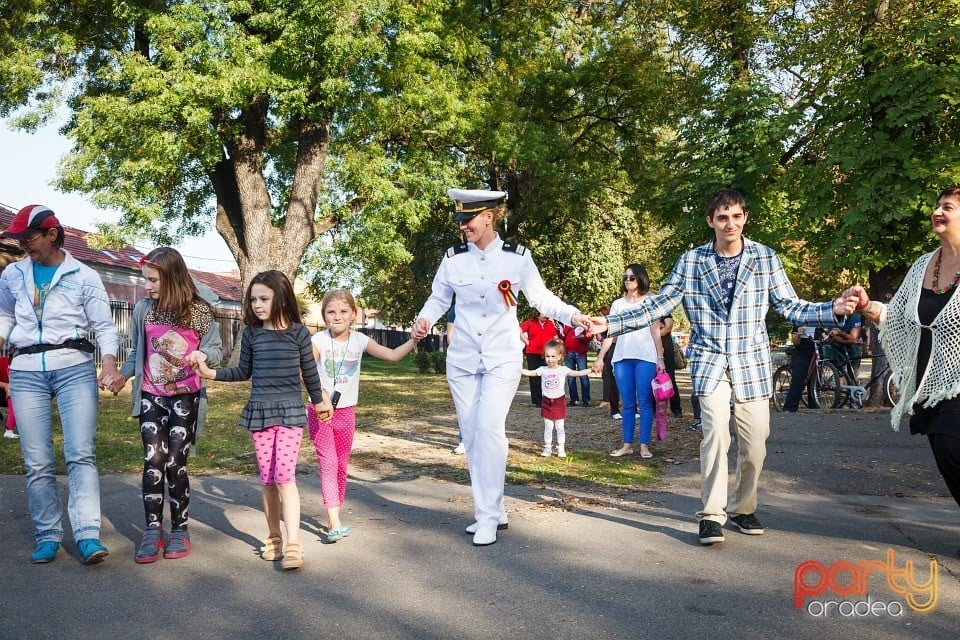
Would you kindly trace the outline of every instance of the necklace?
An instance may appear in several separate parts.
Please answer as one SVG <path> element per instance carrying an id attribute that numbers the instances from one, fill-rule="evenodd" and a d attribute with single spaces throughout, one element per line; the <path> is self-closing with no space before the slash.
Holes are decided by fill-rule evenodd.
<path id="1" fill-rule="evenodd" d="M 947 286 L 942 289 L 938 287 L 941 265 L 942 249 L 940 249 L 935 260 L 932 278 L 932 288 L 934 293 L 939 295 L 946 293 L 956 286 L 960 280 L 960 270 L 958 270 L 953 279 Z"/>

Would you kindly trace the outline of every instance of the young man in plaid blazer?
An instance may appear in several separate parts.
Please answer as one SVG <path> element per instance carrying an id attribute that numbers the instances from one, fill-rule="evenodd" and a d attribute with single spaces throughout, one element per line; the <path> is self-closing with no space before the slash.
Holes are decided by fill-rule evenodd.
<path id="1" fill-rule="evenodd" d="M 700 543 L 708 545 L 724 541 L 722 526 L 728 517 L 743 534 L 760 535 L 765 530 L 756 516 L 758 482 L 766 453 L 765 442 L 769 433 L 769 401 L 772 391 L 771 363 L 765 317 L 770 306 L 795 325 L 838 326 L 859 302 L 855 296 L 841 297 L 832 302 L 812 303 L 798 299 L 774 250 L 743 237 L 742 232 L 748 216 L 742 194 L 726 188 L 713 196 L 709 202 L 706 222 L 716 232 L 713 241 L 684 253 L 658 294 L 648 295 L 641 304 L 619 315 L 594 318 L 592 332 L 613 336 L 647 327 L 667 315 L 681 302 L 692 327 L 688 355 L 694 394 L 699 397 L 702 410 L 701 476 L 703 509 L 698 512 Z M 738 447 L 738 459 L 733 493 L 728 496 L 727 454 L 730 443 L 731 393 L 734 399 Z"/>

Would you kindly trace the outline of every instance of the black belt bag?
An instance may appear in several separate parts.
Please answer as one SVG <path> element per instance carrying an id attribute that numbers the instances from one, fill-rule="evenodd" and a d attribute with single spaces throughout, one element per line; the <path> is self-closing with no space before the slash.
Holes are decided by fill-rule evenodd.
<path id="1" fill-rule="evenodd" d="M 45 352 L 62 349 L 73 349 L 92 354 L 95 350 L 95 345 L 90 341 L 84 338 L 78 339 L 69 339 L 60 344 L 46 344 L 42 343 L 21 348 L 16 348 L 13 353 L 13 358 L 18 356 Z"/>

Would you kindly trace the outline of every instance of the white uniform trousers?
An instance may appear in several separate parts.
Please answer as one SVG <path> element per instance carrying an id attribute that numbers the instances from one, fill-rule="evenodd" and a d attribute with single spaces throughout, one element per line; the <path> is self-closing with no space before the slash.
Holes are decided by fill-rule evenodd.
<path id="1" fill-rule="evenodd" d="M 484 371 L 482 363 L 477 373 L 468 372 L 447 364 L 447 379 L 456 407 L 470 475 L 475 511 L 475 518 L 478 523 L 496 525 L 505 514 L 504 499 L 504 488 L 508 449 L 508 442 L 505 432 L 506 417 L 519 385 L 521 365 L 519 360 L 498 365 L 489 371 Z"/>
<path id="2" fill-rule="evenodd" d="M 731 387 L 729 379 L 723 378 L 713 393 L 700 397 L 702 425 L 702 440 L 700 450 L 703 509 L 697 513 L 697 517 L 724 524 L 728 515 L 749 514 L 756 512 L 758 484 L 766 453 L 765 443 L 769 433 L 770 415 L 769 400 L 741 403 L 735 402 L 734 419 L 738 441 L 738 455 L 736 473 L 732 495 L 728 495 L 728 451 L 731 443 L 730 428 L 730 409 Z"/>

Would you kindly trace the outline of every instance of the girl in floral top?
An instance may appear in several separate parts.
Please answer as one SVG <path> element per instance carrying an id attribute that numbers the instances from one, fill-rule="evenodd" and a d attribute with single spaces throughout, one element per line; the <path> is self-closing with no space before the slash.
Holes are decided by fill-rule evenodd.
<path id="1" fill-rule="evenodd" d="M 184 361 L 187 355 L 198 350 L 211 362 L 218 363 L 221 357 L 221 341 L 210 305 L 201 298 L 181 256 L 174 248 L 160 247 L 147 254 L 140 262 L 147 297 L 135 306 L 133 316 L 133 346 L 120 371 L 123 377 L 111 389 L 117 393 L 129 377 L 134 377 L 132 415 L 139 418 L 144 454 L 142 493 L 145 515 L 145 527 L 134 561 L 142 564 L 155 562 L 161 554 L 168 559 L 182 558 L 191 552 L 188 525 L 189 483 L 187 471 L 188 451 L 195 441 L 202 378 Z M 168 539 L 163 531 L 164 480 L 167 487 L 170 507 L 171 529 Z"/>

